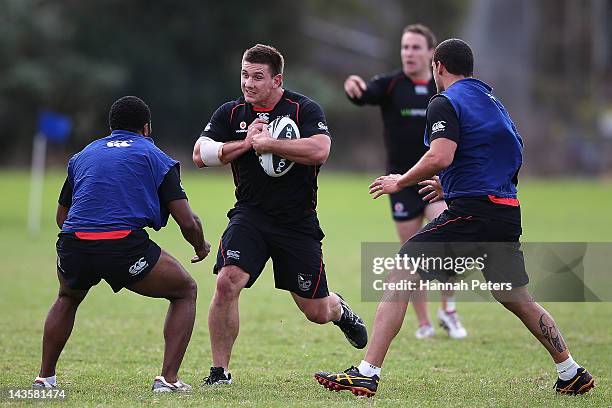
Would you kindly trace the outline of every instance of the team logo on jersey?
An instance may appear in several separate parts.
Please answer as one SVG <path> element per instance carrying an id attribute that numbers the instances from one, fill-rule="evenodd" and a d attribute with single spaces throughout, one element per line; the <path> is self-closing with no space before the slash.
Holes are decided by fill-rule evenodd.
<path id="1" fill-rule="evenodd" d="M 298 285 L 299 289 L 303 291 L 307 291 L 310 289 L 312 282 L 311 280 L 307 280 L 300 274 L 299 273 L 297 277 Z"/>
<path id="2" fill-rule="evenodd" d="M 228 250 L 226 251 L 226 255 L 228 258 L 232 258 L 238 260 L 240 259 L 240 251 L 234 250 Z"/>
<path id="3" fill-rule="evenodd" d="M 129 273 L 133 276 L 137 275 L 143 271 L 148 265 L 148 262 L 143 258 L 145 257 L 141 257 L 136 263 L 129 268 Z"/>
<path id="4" fill-rule="evenodd" d="M 444 121 L 439 121 L 437 122 L 436 122 L 432 125 L 431 132 L 433 134 L 440 131 L 444 131 L 446 122 Z"/>
<path id="5" fill-rule="evenodd" d="M 429 91 L 428 92 L 428 87 L 425 85 L 415 85 L 414 90 L 415 94 L 420 95 L 427 95 Z"/>
<path id="6" fill-rule="evenodd" d="M 111 141 L 107 142 L 106 146 L 109 147 L 130 147 L 133 142 L 132 140 L 113 140 L 115 141 Z"/>
<path id="7" fill-rule="evenodd" d="M 320 130 L 328 131 L 328 126 L 326 124 L 322 122 L 318 122 L 318 125 L 317 125 Z"/>
<path id="8" fill-rule="evenodd" d="M 267 121 L 269 121 L 269 113 L 265 112 L 258 112 L 257 114 L 258 118 Z"/>
<path id="9" fill-rule="evenodd" d="M 248 126 L 247 125 L 245 121 L 241 121 L 243 122 L 240 122 L 239 127 L 240 125 L 240 129 L 244 129 Z"/>

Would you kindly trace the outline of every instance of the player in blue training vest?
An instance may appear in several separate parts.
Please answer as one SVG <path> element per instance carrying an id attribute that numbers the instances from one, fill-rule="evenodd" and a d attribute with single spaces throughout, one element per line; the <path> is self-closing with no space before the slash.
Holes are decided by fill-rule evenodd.
<path id="1" fill-rule="evenodd" d="M 451 104 L 460 126 L 459 131 L 461 141 L 457 146 L 452 163 L 440 172 L 441 183 L 444 189 L 444 196 L 447 201 L 460 197 L 469 197 L 490 195 L 506 198 L 516 198 L 517 175 L 522 163 L 522 154 L 523 142 L 514 124 L 503 106 L 492 93 L 492 89 L 482 81 L 469 77 L 458 81 L 449 88 L 434 97 L 436 104 L 446 102 L 437 98 L 444 97 Z M 447 132 L 448 123 L 441 123 L 433 129 L 429 125 L 425 132 L 425 143 L 428 147 L 433 133 L 437 136 Z"/>
<path id="2" fill-rule="evenodd" d="M 419 257 L 426 250 L 425 256 L 450 256 L 483 254 L 482 247 L 492 251 L 481 269 L 495 299 L 516 315 L 549 352 L 556 366 L 558 378 L 554 388 L 561 394 L 582 394 L 594 387 L 594 380 L 591 374 L 573 360 L 552 316 L 532 298 L 526 287 L 529 281 L 520 249 L 521 221 L 519 203 L 516 197 L 519 170 L 522 163 L 522 141 L 506 110 L 485 83 L 473 78 L 473 54 L 468 44 L 459 39 L 450 39 L 441 43 L 435 50 L 432 66 L 438 92 L 428 104 L 425 142 L 431 147 L 416 164 L 403 175 L 393 174 L 377 178 L 370 186 L 370 193 L 376 198 L 415 184 L 421 184 L 428 200 L 445 199 L 449 208 L 405 243 L 399 254 Z M 364 359 L 358 367 L 351 367 L 343 373 L 317 372 L 314 377 L 325 387 L 333 390 L 346 389 L 358 395 L 373 396 L 377 390 L 382 364 L 390 344 L 402 325 L 411 291 L 385 292 L 376 312 L 372 338 Z M 434 279 L 445 281 L 455 272 L 427 267 L 411 271 L 395 272 L 389 275 L 389 280 L 404 279 L 417 283 Z"/>
<path id="3" fill-rule="evenodd" d="M 191 336 L 195 318 L 197 287 L 194 280 L 178 261 L 151 240 L 144 228 L 148 227 L 158 230 L 165 226 L 171 213 L 178 224 L 184 237 L 193 247 L 196 255 L 191 259 L 191 263 L 201 261 L 209 254 L 210 244 L 204 239 L 200 220 L 191 210 L 180 182 L 179 163 L 157 148 L 150 137 L 151 127 L 149 107 L 139 98 L 128 96 L 119 99 L 112 106 L 108 117 L 112 134 L 93 142 L 71 158 L 68 165 L 68 174 L 60 195 L 56 219 L 60 232 L 57 244 L 57 272 L 60 285 L 59 295 L 49 312 L 44 326 L 42 361 L 39 374 L 32 386 L 36 388 L 56 387 L 56 364 L 72 330 L 77 309 L 89 289 L 104 279 L 116 293 L 124 287 L 143 296 L 168 299 L 170 303 L 164 329 L 165 349 L 161 375 L 154 379 L 152 390 L 158 392 L 188 391 L 192 388 L 178 379 L 178 371 Z"/>
<path id="4" fill-rule="evenodd" d="M 68 181 L 73 188 L 72 204 L 68 212 L 68 216 L 62 227 L 62 232 L 134 230 L 148 227 L 158 230 L 166 225 L 169 213 L 165 205 L 160 205 L 158 190 L 166 175 L 178 162 L 168 156 L 153 144 L 152 139 L 139 134 L 123 130 L 113 130 L 109 136 L 96 140 L 72 157 L 68 164 Z"/>

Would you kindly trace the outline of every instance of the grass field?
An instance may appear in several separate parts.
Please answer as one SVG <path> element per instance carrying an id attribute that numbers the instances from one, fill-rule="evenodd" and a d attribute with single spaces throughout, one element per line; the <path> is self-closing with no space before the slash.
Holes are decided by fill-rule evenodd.
<path id="1" fill-rule="evenodd" d="M 210 367 L 210 351 L 206 316 L 215 281 L 211 273 L 214 255 L 194 266 L 189 264 L 190 248 L 182 239 L 176 225 L 172 222 L 161 233 L 150 232 L 153 239 L 180 259 L 199 284 L 198 314 L 193 336 L 180 373 L 182 380 L 195 386 L 192 395 L 153 395 L 149 390 L 153 377 L 159 373 L 162 353 L 162 329 L 167 301 L 143 298 L 124 290 L 115 296 L 104 282 L 92 290 L 78 312 L 76 326 L 58 365 L 58 381 L 70 392 L 64 406 L 236 406 L 299 406 L 532 407 L 601 407 L 612 406 L 612 303 L 552 303 L 544 305 L 555 315 L 575 358 L 597 377 L 597 387 L 588 395 L 573 398 L 554 395 L 552 387 L 556 372 L 547 354 L 516 318 L 494 303 L 466 303 L 458 306 L 470 336 L 463 341 L 451 341 L 439 332 L 433 341 L 418 342 L 414 339 L 415 319 L 410 312 L 387 358 L 378 395 L 374 399 L 359 400 L 348 393 L 328 393 L 311 378 L 315 370 L 342 370 L 360 361 L 363 353 L 351 348 L 335 326 L 310 324 L 299 312 L 287 292 L 274 290 L 269 268 L 253 288 L 244 292 L 241 299 L 241 332 L 234 349 L 231 367 L 235 382 L 232 386 L 207 389 L 197 387 Z M 55 172 L 46 179 L 42 234 L 33 238 L 25 232 L 28 192 L 27 173 L 4 172 L 0 174 L 0 190 L 5 193 L 0 214 L 0 246 L 3 251 L 0 292 L 0 387 L 28 388 L 39 367 L 42 327 L 48 308 L 56 296 L 54 212 L 63 175 Z M 366 195 L 370 176 L 323 173 L 320 178 L 319 215 L 325 232 L 324 251 L 330 289 L 340 291 L 371 328 L 376 303 L 360 303 L 360 242 L 365 241 L 396 241 L 386 199 L 373 202 Z M 612 213 L 612 185 L 588 181 L 525 181 L 520 184 L 525 241 L 611 241 Z M 193 207 L 203 220 L 207 237 L 215 246 L 227 222 L 225 215 L 234 200 L 230 176 L 217 174 L 187 173 L 183 181 Z M 438 305 L 429 305 L 433 314 Z"/>

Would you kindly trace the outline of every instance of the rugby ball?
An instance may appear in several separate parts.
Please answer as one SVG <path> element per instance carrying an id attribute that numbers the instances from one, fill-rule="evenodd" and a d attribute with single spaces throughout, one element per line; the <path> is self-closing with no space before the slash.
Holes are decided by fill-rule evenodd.
<path id="1" fill-rule="evenodd" d="M 293 166 L 294 162 L 271 153 L 264 153 L 259 156 L 259 161 L 264 171 L 268 176 L 275 177 L 280 177 L 287 173 Z M 268 129 L 271 135 L 275 139 L 300 139 L 300 133 L 297 125 L 290 117 L 278 117 L 268 124 Z"/>

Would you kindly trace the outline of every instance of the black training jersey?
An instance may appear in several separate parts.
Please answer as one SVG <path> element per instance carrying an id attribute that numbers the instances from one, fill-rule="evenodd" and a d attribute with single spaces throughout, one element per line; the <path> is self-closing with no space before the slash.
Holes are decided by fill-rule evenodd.
<path id="1" fill-rule="evenodd" d="M 235 186 L 236 203 L 235 208 L 252 208 L 274 217 L 281 222 L 289 222 L 315 214 L 317 199 L 317 177 L 320 166 L 309 166 L 296 163 L 287 173 L 279 177 L 268 176 L 264 171 L 254 150 L 251 149 L 231 163 Z M 329 135 L 325 117 L 322 109 L 317 103 L 305 96 L 285 89 L 281 99 L 272 109 L 260 110 L 245 102 L 244 97 L 224 104 L 217 109 L 201 135 L 220 142 L 244 140 L 247 134 L 247 127 L 258 117 L 271 121 L 280 116 L 290 117 L 298 126 L 301 138 L 305 138 L 318 134 Z"/>
<path id="2" fill-rule="evenodd" d="M 378 75 L 367 83 L 367 89 L 359 99 L 350 99 L 354 104 L 361 105 L 367 104 L 380 106 L 384 127 L 384 136 L 387 158 L 387 171 L 395 173 L 403 173 L 415 164 L 423 155 L 427 149 L 423 142 L 423 138 L 426 121 L 426 108 L 431 97 L 436 94 L 436 87 L 433 78 L 427 82 L 418 82 L 411 80 L 401 69 L 388 74 Z"/>

